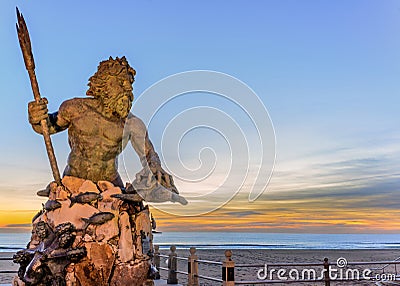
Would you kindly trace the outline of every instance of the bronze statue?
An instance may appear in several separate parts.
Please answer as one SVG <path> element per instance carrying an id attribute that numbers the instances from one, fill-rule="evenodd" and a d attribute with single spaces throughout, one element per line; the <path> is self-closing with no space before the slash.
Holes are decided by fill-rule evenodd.
<path id="1" fill-rule="evenodd" d="M 145 126 L 142 121 L 130 112 L 133 99 L 132 86 L 136 72 L 128 63 L 125 57 L 113 59 L 111 56 L 109 59 L 101 62 L 96 73 L 89 80 L 89 88 L 86 94 L 90 97 L 84 98 L 74 98 L 63 102 L 57 112 L 48 114 L 46 97 L 38 101 L 33 101 L 28 104 L 29 121 L 36 133 L 42 133 L 41 121 L 46 119 L 50 134 L 53 134 L 68 129 L 69 144 L 71 149 L 63 176 L 72 176 L 87 179 L 96 182 L 104 180 L 112 182 L 115 186 L 125 187 L 117 171 L 118 162 L 118 156 L 126 146 L 129 140 L 138 155 L 143 166 L 143 170 L 139 172 L 141 177 L 147 181 L 149 176 L 155 179 L 155 181 L 176 194 L 167 196 L 169 200 L 177 201 L 183 204 L 188 203 L 182 197 L 175 195 L 178 193 L 171 176 L 163 170 L 158 156 L 150 140 Z M 146 196 L 145 200 L 160 202 L 161 198 L 167 200 L 165 194 L 161 194 L 167 190 L 160 188 L 160 197 L 157 199 L 157 192 L 152 192 L 152 196 Z"/>
<path id="2" fill-rule="evenodd" d="M 144 123 L 130 112 L 134 97 L 132 85 L 135 78 L 136 72 L 128 63 L 125 57 L 101 61 L 96 72 L 89 80 L 87 98 L 75 98 L 64 101 L 57 112 L 48 114 L 47 99 L 40 96 L 28 31 L 22 15 L 17 11 L 18 21 L 17 30 L 26 68 L 29 74 L 34 94 L 35 101 L 28 103 L 29 121 L 34 131 L 43 135 L 55 182 L 51 182 L 45 190 L 40 190 L 37 195 L 49 197 L 41 210 L 32 220 L 33 230 L 31 240 L 26 249 L 19 252 L 14 256 L 14 261 L 21 266 L 13 284 L 20 286 L 35 285 L 70 286 L 113 285 L 152 285 L 151 263 L 152 251 L 152 225 L 155 229 L 155 222 L 143 201 L 154 202 L 172 201 L 187 204 L 186 200 L 178 194 L 171 175 L 165 172 L 150 140 Z M 138 173 L 134 182 L 124 185 L 118 171 L 118 156 L 126 146 L 127 142 L 131 143 L 139 157 L 143 167 Z M 71 149 L 62 179 L 59 173 L 49 135 L 68 130 L 68 140 Z"/>
<path id="3" fill-rule="evenodd" d="M 148 164 L 155 164 L 157 168 L 155 175 L 161 180 L 163 176 L 166 182 L 171 182 L 170 176 L 162 168 L 158 157 L 149 138 L 145 127 L 142 121 L 129 112 L 133 101 L 132 85 L 136 71 L 130 67 L 125 57 L 115 59 L 111 58 L 101 62 L 96 73 L 89 80 L 89 88 L 87 92 L 88 98 L 74 98 L 66 101 L 60 106 L 59 111 L 51 114 L 47 114 L 47 100 L 44 98 L 38 102 L 34 101 L 28 104 L 29 121 L 36 132 L 42 133 L 41 120 L 46 119 L 48 123 L 50 134 L 53 134 L 68 129 L 69 142 L 71 149 L 64 175 L 68 175 L 88 179 L 96 182 L 102 180 L 109 181 L 120 187 L 124 186 L 117 170 L 117 157 L 124 148 L 123 143 L 130 140 L 139 156 L 144 168 Z M 128 132 L 124 133 L 124 127 Z"/>

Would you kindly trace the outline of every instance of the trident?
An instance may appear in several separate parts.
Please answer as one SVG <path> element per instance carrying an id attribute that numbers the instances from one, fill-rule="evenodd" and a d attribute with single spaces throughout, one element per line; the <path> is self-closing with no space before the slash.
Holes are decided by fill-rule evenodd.
<path id="1" fill-rule="evenodd" d="M 29 34 L 23 15 L 19 11 L 17 7 L 16 9 L 18 22 L 16 25 L 17 32 L 20 45 L 24 60 L 25 66 L 28 72 L 32 89 L 35 101 L 38 102 L 41 100 L 38 83 L 36 78 L 35 69 L 35 65 L 31 45 Z M 50 136 L 49 130 L 46 118 L 40 121 L 42 129 L 42 134 L 44 138 L 45 144 L 53 175 L 56 183 L 60 186 L 61 184 L 61 179 L 55 155 Z"/>

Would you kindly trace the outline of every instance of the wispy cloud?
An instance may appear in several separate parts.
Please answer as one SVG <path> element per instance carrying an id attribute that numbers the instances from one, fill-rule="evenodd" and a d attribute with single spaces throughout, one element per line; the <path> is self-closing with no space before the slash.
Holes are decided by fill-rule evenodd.
<path id="1" fill-rule="evenodd" d="M 380 144 L 366 144 L 365 146 L 339 147 L 321 150 L 305 156 L 283 160 L 278 159 L 275 171 L 266 192 L 255 202 L 249 203 L 248 198 L 251 184 L 246 181 L 237 195 L 230 200 L 233 184 L 227 183 L 223 186 L 219 186 L 219 182 L 224 178 L 222 173 L 216 173 L 217 180 L 213 183 L 210 179 L 187 192 L 182 187 L 182 194 L 192 195 L 188 207 L 175 204 L 163 204 L 162 211 L 152 208 L 161 231 L 183 230 L 188 231 L 260 231 L 285 232 L 397 232 L 400 227 L 400 199 L 398 195 L 400 187 L 400 148 L 391 143 L 386 145 L 381 141 Z M 0 193 L 3 202 L 17 201 L 21 206 L 21 202 L 37 199 L 37 204 L 40 208 L 41 200 L 34 195 L 35 190 L 29 190 L 30 196 L 25 188 L 16 188 L 12 191 Z M 12 214 L 17 218 L 12 221 L 4 220 L 1 225 L 10 228 L 26 227 L 35 212 L 29 210 L 29 214 Z M 215 211 L 202 215 L 174 216 L 165 212 L 170 210 L 172 214 L 177 209 L 200 212 L 204 206 L 217 209 Z M 218 209 L 220 202 L 225 199 L 227 204 Z M 248 174 L 249 179 L 256 174 Z M 243 170 L 232 170 L 232 172 L 238 172 Z"/>
<path id="2" fill-rule="evenodd" d="M 234 217 L 244 217 L 254 215 L 259 215 L 263 213 L 260 211 L 249 210 L 247 211 L 234 211 L 226 212 L 226 215 Z"/>
<path id="3" fill-rule="evenodd" d="M 250 203 L 247 196 L 250 186 L 246 183 L 237 196 L 225 206 L 209 214 L 203 216 L 182 218 L 169 216 L 162 220 L 161 226 L 169 230 L 178 229 L 182 225 L 193 229 L 218 230 L 297 232 L 336 232 L 340 233 L 353 232 L 397 232 L 400 225 L 400 199 L 398 195 L 400 187 L 400 149 L 392 145 L 384 145 L 353 147 L 327 149 L 310 156 L 284 161 L 278 161 L 276 170 L 266 192 L 255 202 Z"/>

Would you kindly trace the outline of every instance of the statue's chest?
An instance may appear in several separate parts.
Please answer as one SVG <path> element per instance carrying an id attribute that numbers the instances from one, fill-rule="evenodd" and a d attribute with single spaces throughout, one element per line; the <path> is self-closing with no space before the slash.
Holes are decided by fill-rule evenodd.
<path id="1" fill-rule="evenodd" d="M 121 142 L 122 139 L 124 126 L 122 122 L 109 121 L 100 115 L 94 112 L 88 112 L 87 114 L 83 114 L 75 118 L 76 119 L 72 122 L 73 132 L 78 136 L 92 137 L 96 142 L 99 139 L 103 139 L 117 143 Z"/>

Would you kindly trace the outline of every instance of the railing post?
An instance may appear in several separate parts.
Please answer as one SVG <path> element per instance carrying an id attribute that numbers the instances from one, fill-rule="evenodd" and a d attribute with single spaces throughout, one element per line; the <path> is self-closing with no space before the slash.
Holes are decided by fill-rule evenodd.
<path id="1" fill-rule="evenodd" d="M 155 280 L 159 280 L 160 278 L 160 258 L 159 245 L 154 245 L 154 254 L 153 261 L 154 265 L 157 269 L 158 271 L 155 275 Z"/>
<path id="2" fill-rule="evenodd" d="M 177 266 L 177 254 L 175 253 L 176 249 L 176 247 L 175 246 L 171 246 L 170 249 L 171 253 L 170 251 L 168 262 L 168 270 L 169 268 L 168 275 L 167 284 L 178 284 L 177 273 L 176 274 Z"/>
<path id="3" fill-rule="evenodd" d="M 195 247 L 191 247 L 190 250 L 190 255 L 188 258 L 188 286 L 199 286 L 199 283 L 197 275 L 198 275 L 198 263 L 197 261 L 198 257 L 196 254 L 196 249 Z"/>
<path id="4" fill-rule="evenodd" d="M 323 264 L 325 272 L 325 286 L 330 286 L 330 270 L 328 258 L 324 258 L 324 264 Z"/>
<path id="5" fill-rule="evenodd" d="M 225 253 L 226 260 L 223 262 L 222 270 L 222 274 L 223 286 L 233 286 L 235 285 L 234 272 L 234 268 L 235 264 L 231 257 L 232 257 L 232 251 L 230 250 L 226 250 Z"/>

